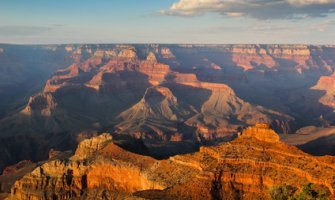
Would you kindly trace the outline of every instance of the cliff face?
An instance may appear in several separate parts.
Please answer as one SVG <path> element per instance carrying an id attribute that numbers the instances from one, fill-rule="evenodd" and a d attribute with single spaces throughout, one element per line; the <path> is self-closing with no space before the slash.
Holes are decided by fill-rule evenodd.
<path id="1" fill-rule="evenodd" d="M 97 137 L 81 142 L 73 156 L 64 160 L 52 160 L 38 167 L 15 183 L 11 191 L 13 195 L 9 196 L 9 199 L 63 199 L 72 198 L 77 199 L 82 198 L 91 199 L 104 198 L 113 199 L 117 196 L 119 200 L 124 196 L 140 190 L 157 189 L 163 189 L 160 183 L 149 179 L 147 174 L 144 170 L 154 165 L 156 161 L 151 158 L 133 154 L 125 151 L 112 143 L 112 137 L 106 133 Z"/>
<path id="2" fill-rule="evenodd" d="M 315 90 L 324 91 L 325 93 L 319 100 L 320 103 L 333 109 L 335 109 L 335 74 L 330 75 L 332 76 L 321 76 L 316 85 L 311 88 L 311 89 Z"/>
<path id="3" fill-rule="evenodd" d="M 285 184 L 300 187 L 308 182 L 319 185 L 333 194 L 335 186 L 334 171 L 335 167 L 334 158 L 314 157 L 302 152 L 294 147 L 286 145 L 279 140 L 275 132 L 262 124 L 258 124 L 241 132 L 240 136 L 232 142 L 212 147 L 202 147 L 198 153 L 176 156 L 166 160 L 157 160 L 128 152 L 115 145 L 110 136 L 104 135 L 81 142 L 74 156 L 64 160 L 53 160 L 39 166 L 19 180 L 13 185 L 9 199 L 50 199 L 55 198 L 59 199 L 70 198 L 78 199 L 82 198 L 91 199 L 123 199 L 127 197 L 138 197 L 164 199 L 209 199 L 221 196 L 237 196 L 241 199 L 251 199 L 258 198 L 269 199 L 269 189 L 274 186 Z"/>
<path id="4" fill-rule="evenodd" d="M 283 46 L 277 45 L 265 46 L 256 45 L 247 47 L 244 46 L 238 47 L 233 47 L 229 50 L 232 52 L 232 57 L 234 62 L 245 70 L 251 70 L 256 66 L 260 66 L 262 65 L 271 68 L 275 67 L 279 65 L 277 59 L 289 60 L 296 63 L 297 71 L 298 69 L 300 74 L 302 69 L 303 68 L 307 67 L 307 63 L 312 60 L 310 50 L 307 45 Z"/>
<path id="5" fill-rule="evenodd" d="M 240 134 L 240 138 L 254 138 L 260 141 L 270 143 L 278 143 L 280 142 L 280 138 L 276 133 L 275 131 L 271 130 L 269 125 L 267 124 L 262 124 L 258 123 L 253 127 L 249 127 L 244 130 L 243 133 Z"/>
<path id="6" fill-rule="evenodd" d="M 164 47 L 166 48 L 161 48 L 160 53 L 161 54 L 163 58 L 167 59 L 171 59 L 175 58 L 175 55 L 172 53 L 170 48 L 168 48 Z"/>
<path id="7" fill-rule="evenodd" d="M 129 49 L 125 49 L 121 51 L 118 55 L 119 58 L 129 60 L 138 58 L 137 57 L 136 50 L 132 48 L 127 48 Z"/>
<path id="8" fill-rule="evenodd" d="M 102 135 L 88 139 L 82 141 L 78 146 L 75 153 L 75 157 L 76 159 L 80 159 L 82 160 L 87 158 L 91 156 L 95 153 L 102 149 L 109 143 L 112 141 L 112 136 L 107 134 L 102 134 Z"/>
<path id="9" fill-rule="evenodd" d="M 178 132 L 178 123 L 183 123 L 188 117 L 192 116 L 195 112 L 186 105 L 184 105 L 178 101 L 177 97 L 175 97 L 169 88 L 158 86 L 154 87 L 148 88 L 140 102 L 139 102 L 129 109 L 125 111 L 120 114 L 119 119 L 120 123 L 116 126 L 119 132 L 126 132 L 136 138 L 141 139 L 146 139 L 167 140 L 171 140 L 172 134 Z"/>
<path id="10" fill-rule="evenodd" d="M 31 96 L 27 105 L 22 111 L 23 114 L 28 115 L 39 114 L 45 116 L 50 116 L 52 111 L 52 110 L 57 108 L 57 103 L 54 98 L 53 95 L 46 93 L 40 93 L 42 94 L 38 94 L 32 97 Z"/>
<path id="11" fill-rule="evenodd" d="M 327 154 L 333 155 L 335 152 L 334 146 L 332 141 L 334 141 L 335 135 L 335 129 L 333 126 L 327 127 L 321 127 L 309 126 L 300 129 L 294 134 L 284 136 L 281 136 L 283 141 L 288 144 L 297 146 L 305 152 L 315 155 L 329 155 Z"/>

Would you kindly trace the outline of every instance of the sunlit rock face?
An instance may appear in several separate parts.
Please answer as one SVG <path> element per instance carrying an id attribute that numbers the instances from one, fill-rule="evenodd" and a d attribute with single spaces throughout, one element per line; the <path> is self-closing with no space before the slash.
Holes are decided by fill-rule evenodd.
<path id="1" fill-rule="evenodd" d="M 253 69 L 258 66 L 265 66 L 269 68 L 273 68 L 280 65 L 280 59 L 292 61 L 298 69 L 308 68 L 308 65 L 313 64 L 311 52 L 310 47 L 306 45 L 234 45 L 230 47 L 229 46 L 229 50 L 232 54 L 232 59 L 237 65 L 241 67 L 245 70 L 249 70 Z"/>
<path id="2" fill-rule="evenodd" d="M 335 74 L 333 74 L 329 76 L 321 76 L 316 85 L 314 85 L 311 89 L 325 92 L 325 93 L 319 100 L 320 103 L 333 109 L 335 109 Z"/>
<path id="3" fill-rule="evenodd" d="M 155 54 L 152 52 L 150 52 L 147 57 L 146 60 L 150 62 L 156 63 L 157 61 Z"/>
<path id="4" fill-rule="evenodd" d="M 151 158 L 133 154 L 128 152 L 113 144 L 112 137 L 108 134 L 102 134 L 102 135 L 85 140 L 80 143 L 74 155 L 64 160 L 53 159 L 38 167 L 33 170 L 19 181 L 15 183 L 12 189 L 13 194 L 8 198 L 17 199 L 32 199 L 55 198 L 59 199 L 74 198 L 86 198 L 91 199 L 102 198 L 106 195 L 110 198 L 119 194 L 121 200 L 124 195 L 128 195 L 137 191 L 153 189 L 163 189 L 162 184 L 149 179 L 149 174 L 143 170 L 154 165 L 156 161 Z M 109 192 L 105 195 L 105 191 Z"/>
<path id="5" fill-rule="evenodd" d="M 170 48 L 168 48 L 164 47 L 166 48 L 161 48 L 160 54 L 161 54 L 163 58 L 170 59 L 175 58 L 175 56 L 172 52 Z"/>
<path id="6" fill-rule="evenodd" d="M 112 136 L 108 134 L 102 134 L 102 135 L 88 139 L 82 141 L 78 146 L 75 153 L 75 158 L 78 159 L 84 159 L 88 157 L 92 156 L 92 154 L 102 149 L 112 140 Z"/>
<path id="7" fill-rule="evenodd" d="M 264 124 L 258 123 L 253 127 L 249 127 L 244 130 L 240 135 L 240 137 L 253 138 L 257 139 L 263 142 L 274 143 L 278 143 L 280 140 L 280 138 L 275 131 L 271 130 L 269 125 L 268 124 Z"/>
<path id="8" fill-rule="evenodd" d="M 119 58 L 124 59 L 135 59 L 137 58 L 137 54 L 135 49 L 131 48 L 127 49 L 125 49 L 121 51 L 118 55 Z"/>
<path id="9" fill-rule="evenodd" d="M 277 134 L 265 124 L 258 124 L 243 130 L 238 138 L 230 142 L 212 147 L 201 147 L 197 153 L 176 156 L 165 160 L 156 160 L 152 158 L 128 152 L 114 144 L 112 137 L 106 134 L 86 140 L 80 143 L 74 155 L 65 159 L 59 159 L 47 161 L 31 171 L 13 185 L 9 199 L 44 199 L 55 198 L 60 199 L 71 198 L 78 199 L 82 198 L 89 199 L 107 198 L 112 199 L 137 198 L 180 199 L 210 199 L 219 196 L 237 196 L 241 199 L 252 199 L 257 198 L 270 199 L 269 192 L 270 188 L 277 185 L 291 185 L 299 188 L 307 182 L 311 182 L 321 187 L 330 194 L 334 194 L 335 182 L 334 176 L 335 162 L 335 157 L 314 157 L 302 152 L 295 147 L 286 145 L 280 141 Z"/>

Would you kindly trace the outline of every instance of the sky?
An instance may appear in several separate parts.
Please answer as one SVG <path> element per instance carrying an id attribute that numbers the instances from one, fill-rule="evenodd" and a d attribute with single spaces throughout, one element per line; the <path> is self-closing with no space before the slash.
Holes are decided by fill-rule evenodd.
<path id="1" fill-rule="evenodd" d="M 335 0 L 0 0 L 0 43 L 31 44 L 56 44 L 79 43 L 190 43 L 213 44 L 233 44 L 237 43 L 260 44 L 300 43 L 311 44 L 335 44 Z"/>

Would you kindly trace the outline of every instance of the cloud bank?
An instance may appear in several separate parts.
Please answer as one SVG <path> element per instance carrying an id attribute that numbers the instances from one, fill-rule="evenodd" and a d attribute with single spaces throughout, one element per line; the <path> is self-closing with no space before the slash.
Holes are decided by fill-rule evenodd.
<path id="1" fill-rule="evenodd" d="M 177 2 L 172 4 L 170 8 L 166 10 L 162 10 L 161 14 L 165 15 L 184 16 L 186 17 L 199 16 L 209 13 L 218 13 L 224 16 L 233 17 L 237 17 L 246 16 L 258 19 L 291 19 L 296 18 L 296 19 L 308 17 L 325 17 L 335 12 L 335 0 L 180 0 Z"/>

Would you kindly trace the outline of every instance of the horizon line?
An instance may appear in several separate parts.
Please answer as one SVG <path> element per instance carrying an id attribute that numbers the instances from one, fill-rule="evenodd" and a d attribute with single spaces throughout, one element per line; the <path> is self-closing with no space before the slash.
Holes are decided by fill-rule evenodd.
<path id="1" fill-rule="evenodd" d="M 335 43 L 165 43 L 147 42 L 149 43 L 139 42 L 133 42 L 135 43 L 129 42 L 109 42 L 103 43 L 99 42 L 95 43 L 90 42 L 86 43 L 35 43 L 1 43 L 0 41 L 0 45 L 11 45 L 30 46 L 34 46 L 55 45 L 60 45 L 58 46 L 65 45 L 302 45 L 313 46 L 322 45 L 326 46 L 327 45 L 331 46 L 335 46 Z"/>

